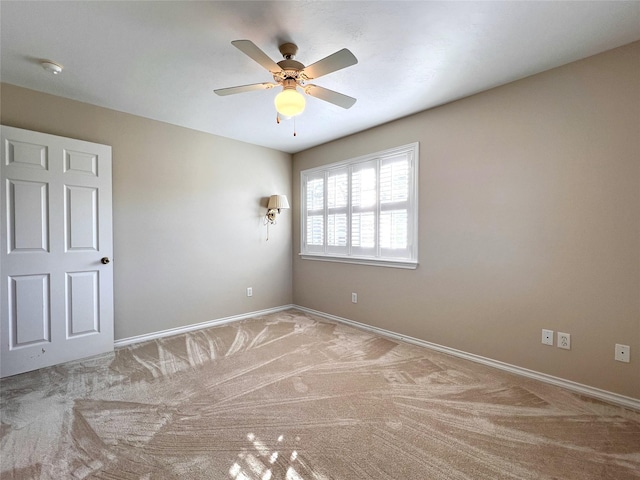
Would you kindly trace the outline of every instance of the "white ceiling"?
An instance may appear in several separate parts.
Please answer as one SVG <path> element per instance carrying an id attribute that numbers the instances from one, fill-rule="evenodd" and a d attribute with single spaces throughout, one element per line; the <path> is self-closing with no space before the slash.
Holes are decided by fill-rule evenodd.
<path id="1" fill-rule="evenodd" d="M 0 81 L 292 153 L 564 64 L 640 39 L 640 1 L 543 2 L 355 1 L 260 1 L 256 2 L 128 1 L 45 1 L 0 1 L 1 33 Z M 273 99 L 278 90 L 264 90 L 223 97 L 213 94 L 214 89 L 273 80 L 267 71 L 230 44 L 235 39 L 250 39 L 275 61 L 281 60 L 277 45 L 289 40 L 300 46 L 296 60 L 308 65 L 345 47 L 354 52 L 359 64 L 320 78 L 313 83 L 359 99 L 349 111 L 307 96 L 307 110 L 296 121 L 297 137 L 293 136 L 292 120 L 277 125 Z M 63 64 L 63 73 L 54 77 L 38 65 L 43 58 Z"/>

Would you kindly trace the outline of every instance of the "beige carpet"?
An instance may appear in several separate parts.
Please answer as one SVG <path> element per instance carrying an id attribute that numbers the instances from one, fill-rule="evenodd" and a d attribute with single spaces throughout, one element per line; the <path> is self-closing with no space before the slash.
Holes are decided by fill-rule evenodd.
<path id="1" fill-rule="evenodd" d="M 576 395 L 565 390 L 408 344 L 400 343 L 292 310 L 281 313 L 119 349 L 116 353 L 17 376 L 2 381 L 1 479 L 274 479 L 636 479 L 640 478 L 640 414 Z"/>

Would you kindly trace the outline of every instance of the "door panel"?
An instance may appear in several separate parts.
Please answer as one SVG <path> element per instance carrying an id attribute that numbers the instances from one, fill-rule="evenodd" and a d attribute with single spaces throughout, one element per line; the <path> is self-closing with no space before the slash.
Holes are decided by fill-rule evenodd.
<path id="1" fill-rule="evenodd" d="M 48 225 L 48 191 L 46 183 L 8 180 L 8 215 L 9 219 L 7 235 L 10 243 L 9 249 L 10 253 L 37 251 L 48 251 L 49 238 Z"/>
<path id="2" fill-rule="evenodd" d="M 9 311 L 11 338 L 11 349 L 49 342 L 51 338 L 50 311 L 50 300 L 49 275 L 42 274 L 40 275 L 26 275 L 10 277 L 9 290 Z"/>
<path id="3" fill-rule="evenodd" d="M 99 271 L 88 271 L 86 272 L 73 272 L 67 273 L 67 281 L 66 290 L 67 296 L 66 309 L 68 336 L 71 337 L 82 335 L 100 333 L 99 301 Z"/>
<path id="4" fill-rule="evenodd" d="M 97 169 L 98 161 L 98 156 L 84 152 L 66 151 L 65 153 L 65 164 L 64 171 L 67 172 L 84 174 L 94 176 L 98 175 Z"/>
<path id="5" fill-rule="evenodd" d="M 2 126 L 2 159 L 0 163 L 2 208 L 1 213 L 2 242 L 0 249 L 1 376 L 7 376 L 113 350 L 113 263 L 101 264 L 101 257 L 112 257 L 111 192 L 111 147 L 19 129 Z"/>
<path id="6" fill-rule="evenodd" d="M 47 147 L 44 145 L 39 145 L 35 143 L 28 143 L 7 139 L 6 144 L 6 160 L 8 165 L 15 164 L 19 164 L 23 166 L 46 170 L 48 169 L 47 154 Z"/>
<path id="7" fill-rule="evenodd" d="M 98 189 L 93 187 L 70 186 L 68 184 L 65 188 L 65 236 L 66 240 L 65 245 L 66 251 L 98 251 L 98 225 L 99 221 L 98 202 Z"/>

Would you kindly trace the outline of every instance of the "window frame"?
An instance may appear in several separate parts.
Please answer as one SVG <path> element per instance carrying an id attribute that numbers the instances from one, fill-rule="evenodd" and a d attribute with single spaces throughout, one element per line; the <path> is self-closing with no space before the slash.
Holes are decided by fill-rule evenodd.
<path id="1" fill-rule="evenodd" d="M 410 269 L 416 269 L 418 265 L 418 219 L 419 151 L 419 143 L 415 142 L 381 151 L 300 171 L 300 258 L 307 260 L 314 260 Z M 383 250 L 380 244 L 380 212 L 391 209 L 380 201 L 380 170 L 385 161 L 399 156 L 406 156 L 408 163 L 408 197 L 406 201 L 407 207 L 407 253 L 400 257 L 382 256 Z M 353 174 L 361 165 L 375 163 L 376 181 L 375 224 L 374 230 L 375 244 L 373 255 L 357 254 L 359 248 L 352 246 L 352 216 L 354 209 L 352 202 L 352 186 Z M 322 178 L 323 197 L 321 209 L 316 209 L 316 214 L 322 214 L 322 245 L 307 245 L 307 191 L 308 181 Z M 341 170 L 347 171 L 347 207 L 328 207 L 328 174 Z M 347 245 L 344 247 L 328 245 L 329 216 L 331 211 L 347 211 Z M 359 249 L 360 253 L 368 249 Z"/>

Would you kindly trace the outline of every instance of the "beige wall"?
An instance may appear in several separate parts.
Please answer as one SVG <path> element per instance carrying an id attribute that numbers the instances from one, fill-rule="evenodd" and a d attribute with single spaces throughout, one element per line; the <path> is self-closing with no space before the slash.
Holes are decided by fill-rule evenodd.
<path id="1" fill-rule="evenodd" d="M 283 305 L 291 304 L 291 210 L 278 217 L 278 225 L 271 229 L 269 242 L 265 241 L 266 229 L 262 223 L 267 197 L 275 193 L 291 194 L 291 156 L 284 153 L 74 101 L 3 84 L 1 88 L 1 124 L 111 145 L 113 154 L 113 184 L 115 335 L 118 339 Z M 253 286 L 254 297 L 246 298 L 247 286 Z"/>
<path id="2" fill-rule="evenodd" d="M 294 155 L 293 219 L 294 243 L 293 289 L 296 304 L 624 395 L 640 398 L 640 43 L 635 43 Z M 416 141 L 420 141 L 420 237 L 419 266 L 417 271 L 299 260 L 299 180 L 300 170 Z M 568 351 L 541 344 L 541 328 L 571 333 L 572 349 Z M 631 364 L 613 361 L 615 342 L 631 345 Z M 358 292 L 358 304 L 351 304 L 351 292 Z"/>

